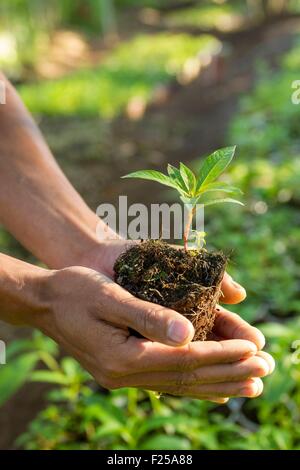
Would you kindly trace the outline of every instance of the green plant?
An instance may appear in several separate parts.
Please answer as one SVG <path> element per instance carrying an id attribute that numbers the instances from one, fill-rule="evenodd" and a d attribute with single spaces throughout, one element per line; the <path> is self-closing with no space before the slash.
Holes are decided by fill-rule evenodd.
<path id="1" fill-rule="evenodd" d="M 55 362 L 54 356 L 57 354 L 58 348 L 56 344 L 50 339 L 38 332 L 36 332 L 31 339 L 19 339 L 9 344 L 6 355 L 7 363 L 5 366 L 1 366 L 0 373 L 0 407 L 14 394 L 19 390 L 28 379 L 39 361 L 41 361 L 48 367 L 52 367 Z"/>
<path id="2" fill-rule="evenodd" d="M 144 34 L 138 35 L 116 47 L 103 61 L 99 66 L 80 70 L 62 78 L 21 85 L 18 89 L 25 103 L 33 113 L 40 113 L 46 115 L 64 115 L 100 116 L 106 119 L 111 119 L 123 112 L 131 101 L 137 99 L 146 104 L 152 97 L 156 87 L 169 83 L 170 79 L 180 78 L 182 72 L 187 61 L 202 52 L 213 55 L 221 44 L 214 36 L 206 35 L 194 38 L 185 34 L 175 34 L 161 33 L 154 35 Z"/>
<path id="3" fill-rule="evenodd" d="M 64 362 L 52 353 L 60 371 L 58 377 L 52 366 L 33 375 L 34 380 L 47 380 L 55 387 L 49 394 L 47 406 L 31 423 L 26 433 L 19 440 L 19 445 L 27 449 L 160 449 L 290 449 L 300 450 L 300 365 L 295 363 L 293 344 L 299 339 L 300 225 L 299 209 L 300 205 L 300 159 L 299 106 L 290 104 L 291 82 L 299 77 L 300 57 L 298 44 L 284 60 L 284 66 L 281 71 L 263 76 L 252 92 L 242 99 L 240 110 L 232 122 L 228 139 L 238 144 L 239 160 L 227 173 L 226 180 L 240 187 L 246 195 L 246 211 L 233 211 L 228 218 L 221 207 L 215 206 L 215 216 L 206 222 L 214 247 L 232 246 L 233 250 L 230 272 L 247 287 L 248 295 L 247 301 L 234 309 L 242 316 L 252 322 L 258 322 L 267 340 L 268 351 L 275 357 L 277 366 L 273 375 L 267 378 L 263 395 L 255 400 L 234 399 L 221 408 L 208 403 L 194 400 L 163 397 L 159 400 L 146 392 L 129 389 L 116 390 L 107 394 L 96 387 L 73 360 L 76 373 L 70 378 L 66 378 L 66 370 L 73 369 L 69 361 Z M 26 351 L 13 343 L 8 364 L 0 368 L 0 376 L 19 354 L 35 351 L 36 345 L 28 341 Z M 2 230 L 0 234 L 1 249 L 15 254 L 17 248 Z M 195 168 L 201 167 L 202 161 L 196 161 Z M 4 379 L 1 387 L 7 395 Z"/>
<path id="4" fill-rule="evenodd" d="M 264 395 L 255 400 L 232 399 L 227 406 L 221 410 L 213 404 L 185 398 L 165 397 L 157 399 L 153 393 L 135 389 L 122 389 L 109 392 L 104 392 L 92 384 L 90 378 L 72 358 L 65 358 L 57 362 L 56 356 L 50 369 L 33 372 L 30 377 L 35 380 L 51 383 L 54 387 L 48 394 L 49 405 L 33 420 L 26 432 L 18 438 L 17 445 L 27 449 L 108 449 L 113 450 L 156 449 L 295 449 L 300 447 L 299 418 L 299 391 L 300 365 L 295 363 L 295 351 L 291 347 L 297 338 L 300 325 L 299 319 L 295 318 L 284 325 L 276 323 L 267 323 L 262 329 L 269 343 L 270 350 L 277 360 L 277 372 L 267 378 Z"/>
<path id="5" fill-rule="evenodd" d="M 242 193 L 240 189 L 230 185 L 223 181 L 218 183 L 216 180 L 225 170 L 233 159 L 236 147 L 228 147 L 218 150 L 211 154 L 204 160 L 197 177 L 191 169 L 181 162 L 179 168 L 177 168 L 169 164 L 167 168 L 168 176 L 156 170 L 143 170 L 134 172 L 122 177 L 125 178 L 137 178 L 155 181 L 177 190 L 180 196 L 181 201 L 185 204 L 188 210 L 188 215 L 184 231 L 184 248 L 187 252 L 190 229 L 197 209 L 197 203 L 205 207 L 215 204 L 228 202 L 243 205 L 239 200 L 228 197 L 221 197 L 217 195 L 220 193 L 226 193 L 233 196 Z M 197 238 L 202 239 L 205 244 L 204 235 L 202 231 L 201 234 L 196 234 Z"/>

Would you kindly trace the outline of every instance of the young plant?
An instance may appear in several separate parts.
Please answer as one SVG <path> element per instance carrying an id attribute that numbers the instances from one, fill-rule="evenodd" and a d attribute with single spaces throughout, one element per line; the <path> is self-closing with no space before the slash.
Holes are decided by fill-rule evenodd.
<path id="1" fill-rule="evenodd" d="M 177 190 L 180 196 L 181 201 L 185 204 L 188 210 L 188 215 L 184 230 L 184 250 L 188 251 L 188 243 L 189 235 L 192 224 L 197 208 L 197 204 L 201 204 L 205 207 L 219 203 L 233 203 L 243 205 L 243 203 L 233 197 L 243 193 L 240 189 L 222 181 L 216 181 L 229 165 L 233 158 L 236 147 L 221 148 L 208 156 L 202 163 L 198 176 L 184 164 L 180 162 L 179 169 L 169 164 L 167 168 L 168 176 L 156 170 L 143 170 L 134 172 L 122 177 L 125 178 L 137 178 L 155 181 Z M 196 233 L 196 238 L 201 244 L 205 243 L 205 233 Z M 230 197 L 224 197 L 223 193 L 227 194 Z"/>

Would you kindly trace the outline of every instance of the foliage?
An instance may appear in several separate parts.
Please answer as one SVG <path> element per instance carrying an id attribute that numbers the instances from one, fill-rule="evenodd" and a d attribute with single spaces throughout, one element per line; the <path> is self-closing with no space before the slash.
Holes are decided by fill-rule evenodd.
<path id="1" fill-rule="evenodd" d="M 254 400 L 233 399 L 226 407 L 220 408 L 210 404 L 193 400 L 162 397 L 159 401 L 150 393 L 129 389 L 125 389 L 104 394 L 84 382 L 75 398 L 68 398 L 71 386 L 62 384 L 51 392 L 51 403 L 31 425 L 28 431 L 18 442 L 27 449 L 37 448 L 130 449 L 136 448 L 239 449 L 299 449 L 300 369 L 296 340 L 299 340 L 300 320 L 295 315 L 300 309 L 298 294 L 299 279 L 300 239 L 298 203 L 300 199 L 299 186 L 299 134 L 294 123 L 298 108 L 280 97 L 282 92 L 288 99 L 286 88 L 286 74 L 294 73 L 300 67 L 294 64 L 297 55 L 291 52 L 283 63 L 293 63 L 276 76 L 265 76 L 251 96 L 244 99 L 239 113 L 232 123 L 229 138 L 239 144 L 239 161 L 227 174 L 224 182 L 237 184 L 244 190 L 247 200 L 246 209 L 243 213 L 233 212 L 229 218 L 222 212 L 207 222 L 216 247 L 234 249 L 231 271 L 248 287 L 249 300 L 241 306 L 240 313 L 250 320 L 260 320 L 260 327 L 267 337 L 268 349 L 274 356 L 277 362 L 277 367 L 273 375 L 265 380 L 266 386 L 263 396 Z M 272 145 L 272 139 L 277 137 L 276 131 L 272 136 L 267 132 L 269 126 L 278 125 L 278 120 L 284 129 L 281 133 L 280 144 Z M 271 90 L 275 88 L 279 95 L 268 91 L 267 83 Z"/>
<path id="2" fill-rule="evenodd" d="M 138 17 L 140 11 L 156 12 L 161 19 L 161 23 L 167 28 L 173 26 L 183 28 L 191 26 L 197 26 L 208 30 L 213 29 L 230 30 L 247 23 L 253 24 L 258 21 L 267 13 L 274 13 L 286 10 L 292 12 L 299 12 L 299 0 L 287 0 L 279 2 L 275 0 L 258 0 L 254 1 L 230 0 L 220 2 L 213 0 L 194 1 L 195 7 L 188 7 L 191 2 L 187 0 L 187 8 L 183 8 L 184 0 L 109 0 L 53 0 L 49 3 L 42 0 L 1 0 L 0 9 L 0 66 L 5 67 L 6 71 L 16 78 L 23 78 L 28 76 L 28 72 L 34 73 L 41 58 L 46 54 L 54 32 L 63 29 L 70 29 L 84 35 L 88 40 L 97 38 L 101 35 L 105 37 L 128 28 L 127 19 L 134 14 Z M 179 4 L 181 8 L 175 8 Z"/>
<path id="3" fill-rule="evenodd" d="M 14 342 L 11 346 L 9 364 L 17 363 L 21 376 L 15 374 L 13 387 L 8 373 L 4 373 L 6 366 L 0 368 L 0 399 L 3 403 L 25 380 L 24 367 L 28 369 L 31 380 L 51 382 L 52 387 L 47 408 L 36 417 L 25 434 L 18 439 L 19 445 L 27 449 L 206 449 L 300 449 L 300 369 L 297 349 L 300 327 L 299 313 L 300 249 L 300 191 L 299 187 L 300 159 L 299 107 L 291 103 L 291 82 L 300 77 L 299 44 L 284 59 L 281 73 L 263 71 L 254 92 L 242 99 L 240 109 L 230 128 L 228 140 L 237 143 L 239 150 L 239 160 L 227 173 L 223 183 L 239 186 L 245 194 L 246 209 L 242 212 L 234 211 L 229 216 L 216 207 L 216 215 L 206 222 L 215 248 L 231 250 L 231 273 L 248 288 L 248 300 L 235 310 L 252 322 L 257 322 L 267 338 L 267 348 L 275 357 L 277 366 L 273 375 L 265 380 L 266 386 L 263 396 L 254 400 L 234 399 L 222 407 L 200 401 L 163 397 L 159 400 L 151 393 L 130 389 L 107 392 L 95 387 L 90 378 L 72 358 L 59 359 L 53 342 L 40 335 L 31 342 L 20 343 Z M 31 371 L 34 362 L 31 355 L 37 353 L 36 360 L 42 359 L 47 368 Z M 165 73 L 162 61 L 159 65 L 159 83 L 173 76 Z M 156 81 L 148 81 L 148 75 L 140 75 L 148 91 Z M 117 109 L 124 107 L 128 97 L 120 99 L 114 90 L 118 104 Z M 55 111 L 48 96 L 45 109 Z M 7 245 L 7 237 L 3 232 L 0 243 Z M 136 69 L 147 67 L 148 57 Z M 57 95 L 64 99 L 63 88 L 57 90 Z M 34 101 L 34 87 L 27 98 Z M 109 109 L 104 114 L 112 116 L 116 111 Z M 112 76 L 115 91 L 118 81 Z M 10 391 L 5 381 L 9 377 Z M 197 161 L 194 168 L 199 168 L 201 163 Z M 36 110 L 42 110 L 41 105 L 36 105 Z"/>
<path id="4" fill-rule="evenodd" d="M 247 195 L 246 214 L 234 213 L 226 221 L 220 213 L 209 222 L 209 227 L 216 246 L 220 248 L 226 246 L 234 251 L 231 272 L 247 286 L 249 297 L 248 303 L 236 309 L 250 321 L 285 317 L 299 312 L 300 306 L 298 295 L 300 250 L 299 211 L 300 193 L 298 184 L 300 172 L 299 149 L 300 136 L 298 126 L 299 107 L 291 103 L 291 84 L 299 72 L 299 63 L 296 59 L 297 44 L 293 51 L 284 58 L 282 72 L 275 75 L 265 71 L 258 85 L 252 95 L 244 97 L 241 103 L 241 111 L 231 125 L 230 138 L 236 142 L 239 148 L 239 161 L 228 173 L 229 183 L 238 184 Z M 240 249 L 247 238 L 247 250 Z M 257 262 L 253 264 L 253 252 Z"/>
<path id="5" fill-rule="evenodd" d="M 201 401 L 168 397 L 156 398 L 153 392 L 147 392 L 135 389 L 125 389 L 109 392 L 105 392 L 91 385 L 88 375 L 84 373 L 75 360 L 68 358 L 62 360 L 60 366 L 49 371 L 37 371 L 32 374 L 32 379 L 58 384 L 49 394 L 49 405 L 30 425 L 28 431 L 18 439 L 18 445 L 28 449 L 214 449 L 288 449 L 300 447 L 299 418 L 299 393 L 297 389 L 300 377 L 300 366 L 295 363 L 295 352 L 289 349 L 296 337 L 300 325 L 299 318 L 283 325 L 269 323 L 262 329 L 271 343 L 271 352 L 279 362 L 280 372 L 267 379 L 267 386 L 262 398 L 245 403 L 244 399 L 232 399 L 226 410 Z"/>
<path id="6" fill-rule="evenodd" d="M 216 182 L 216 180 L 226 169 L 232 160 L 235 152 L 235 147 L 227 147 L 216 151 L 207 157 L 203 162 L 197 177 L 193 171 L 180 161 L 179 169 L 169 164 L 167 168 L 168 176 L 156 170 L 144 170 L 136 171 L 125 176 L 122 178 L 136 178 L 150 180 L 157 182 L 177 190 L 182 201 L 188 208 L 189 215 L 184 232 L 184 245 L 186 251 L 187 249 L 189 234 L 193 218 L 197 209 L 197 203 L 205 207 L 213 204 L 229 202 L 243 205 L 241 202 L 231 197 L 220 196 L 220 193 L 225 193 L 231 195 L 241 194 L 239 189 L 230 185 L 225 182 Z"/>
<path id="7" fill-rule="evenodd" d="M 181 26 L 194 26 L 205 29 L 212 29 L 214 28 L 222 30 L 226 30 L 231 28 L 236 24 L 241 24 L 243 16 L 247 14 L 246 3 L 235 5 L 232 3 L 226 2 L 222 5 L 210 4 L 206 4 L 184 9 L 183 11 L 176 11 L 165 15 L 164 21 L 167 26 L 176 27 Z"/>
<path id="8" fill-rule="evenodd" d="M 9 71 L 13 71 L 15 75 L 20 73 L 22 68 L 32 67 L 39 55 L 41 51 L 48 41 L 48 31 L 52 29 L 54 19 L 48 5 L 39 1 L 27 0 L 2 0 L 0 7 L 0 67 L 4 67 Z"/>
<path id="9" fill-rule="evenodd" d="M 106 1 L 113 11 L 113 0 L 54 0 L 47 2 L 40 0 L 1 0 L 0 11 L 0 66 L 4 66 L 13 76 L 22 75 L 22 69 L 33 69 L 41 56 L 46 53 L 50 42 L 52 33 L 61 28 L 74 28 L 90 35 L 109 30 L 114 18 L 107 20 L 101 9 Z"/>
<path id="10" fill-rule="evenodd" d="M 210 205 L 219 202 L 224 202 L 224 200 L 217 197 L 211 201 L 206 201 L 204 197 L 207 193 L 215 193 L 224 192 L 231 195 L 240 194 L 240 190 L 224 182 L 214 182 L 226 169 L 234 156 L 235 147 L 228 147 L 216 151 L 210 155 L 204 160 L 197 177 L 185 164 L 181 162 L 179 168 L 173 166 L 168 163 L 168 176 L 156 170 L 144 170 L 136 171 L 122 177 L 124 178 L 137 178 L 155 181 L 177 190 L 182 201 L 192 207 L 203 201 L 203 205 Z M 230 202 L 235 202 L 241 204 L 239 201 L 230 200 Z"/>
<path id="11" fill-rule="evenodd" d="M 266 10 L 264 9 L 263 0 L 255 2 L 249 1 L 225 1 L 220 4 L 216 2 L 198 2 L 195 6 L 181 10 L 168 13 L 164 18 L 165 24 L 172 27 L 193 26 L 206 30 L 215 29 L 223 31 L 229 31 L 233 29 L 242 27 L 247 22 L 252 24 L 266 14 L 274 14 L 286 11 L 289 12 L 299 12 L 299 2 L 296 0 L 288 0 L 284 2 L 276 2 L 276 0 L 270 0 L 264 3 L 268 4 Z"/>
<path id="12" fill-rule="evenodd" d="M 13 394 L 17 392 L 28 379 L 31 372 L 41 359 L 47 366 L 53 364 L 54 360 L 53 356 L 57 354 L 58 348 L 54 342 L 40 333 L 35 333 L 32 339 L 24 339 L 13 342 L 8 346 L 6 354 L 7 364 L 0 369 L 0 406 L 2 406 Z"/>
<path id="13" fill-rule="evenodd" d="M 173 35 L 161 33 L 154 36 L 140 35 L 116 48 L 98 68 L 82 70 L 62 79 L 21 86 L 19 90 L 24 101 L 32 112 L 52 115 L 56 114 L 67 115 L 71 114 L 88 115 L 100 115 L 106 118 L 111 118 L 123 111 L 130 100 L 137 98 L 145 102 L 150 99 L 156 87 L 166 83 L 173 77 L 179 76 L 186 61 L 201 51 L 214 52 L 220 43 L 211 36 L 202 36 L 196 39 L 184 34 Z"/>

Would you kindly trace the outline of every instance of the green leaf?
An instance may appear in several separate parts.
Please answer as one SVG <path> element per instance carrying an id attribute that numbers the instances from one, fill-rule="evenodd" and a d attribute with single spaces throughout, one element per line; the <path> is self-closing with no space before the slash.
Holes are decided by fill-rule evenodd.
<path id="1" fill-rule="evenodd" d="M 7 364 L 0 367 L 0 406 L 2 406 L 12 395 L 18 391 L 26 381 L 29 377 L 30 372 L 31 372 L 38 360 L 38 354 L 34 353 L 28 353 L 18 357 Z"/>
<path id="2" fill-rule="evenodd" d="M 142 443 L 140 447 L 141 450 L 187 450 L 191 449 L 191 445 L 188 439 L 175 436 L 169 436 L 165 434 L 156 434 L 155 436 L 151 437 Z"/>
<path id="3" fill-rule="evenodd" d="M 21 354 L 22 353 L 31 351 L 32 352 L 33 347 L 33 343 L 31 339 L 19 339 L 10 343 L 7 348 L 6 353 L 6 358 L 7 362 L 8 362 L 16 356 Z"/>
<path id="4" fill-rule="evenodd" d="M 140 425 L 137 431 L 137 436 L 139 440 L 144 436 L 145 436 L 152 431 L 161 429 L 160 430 L 166 426 L 174 426 L 175 429 L 180 428 L 180 426 L 187 426 L 187 415 L 177 415 L 157 416 L 153 415 L 155 416 L 151 416 Z M 189 417 L 189 422 L 188 426 L 195 425 L 198 421 Z"/>
<path id="5" fill-rule="evenodd" d="M 124 414 L 123 410 L 120 406 L 116 405 L 109 400 L 107 396 L 103 396 L 94 394 L 86 401 L 90 411 L 92 409 L 91 406 L 94 405 L 94 409 L 97 410 L 97 416 L 102 419 L 100 420 L 104 423 L 115 421 L 124 425 L 126 425 L 127 421 L 126 415 Z"/>
<path id="6" fill-rule="evenodd" d="M 203 204 L 205 207 L 208 206 L 221 203 L 232 203 L 237 204 L 243 206 L 245 205 L 240 201 L 230 198 L 219 198 L 221 199 L 210 200 L 212 201 L 203 202 Z"/>
<path id="7" fill-rule="evenodd" d="M 169 176 L 174 182 L 184 193 L 185 195 L 188 191 L 188 186 L 186 186 L 185 182 L 180 172 L 177 168 L 170 164 L 168 164 L 167 169 Z"/>
<path id="8" fill-rule="evenodd" d="M 295 381 L 292 376 L 291 370 L 281 363 L 277 363 L 275 373 L 269 377 L 268 377 L 266 390 L 265 390 L 263 398 L 271 405 L 275 405 L 282 401 L 282 398 L 284 395 L 289 396 L 290 391 L 295 387 Z"/>
<path id="9" fill-rule="evenodd" d="M 197 193 L 201 190 L 202 186 L 212 182 L 222 174 L 232 160 L 235 152 L 236 146 L 232 147 L 227 147 L 216 151 L 205 159 L 200 169 L 199 175 L 197 180 L 196 193 Z"/>
<path id="10" fill-rule="evenodd" d="M 61 366 L 64 373 L 68 378 L 73 379 L 77 377 L 81 372 L 81 368 L 78 362 L 73 359 L 74 358 L 69 357 L 65 357 L 61 362 Z"/>
<path id="11" fill-rule="evenodd" d="M 158 171 L 154 170 L 141 170 L 129 174 L 121 177 L 124 178 L 135 178 L 149 180 L 154 181 L 173 188 L 178 189 L 178 188 L 175 182 L 168 176 Z"/>
<path id="12" fill-rule="evenodd" d="M 120 436 L 123 430 L 123 425 L 117 422 L 113 421 L 112 422 L 108 422 L 104 424 L 100 424 L 102 425 L 96 430 L 94 437 L 94 441 L 95 440 L 106 438 L 111 438 L 111 436 Z"/>
<path id="13" fill-rule="evenodd" d="M 190 194 L 192 195 L 194 192 L 196 185 L 196 178 L 194 174 L 184 163 L 180 162 L 180 173 Z"/>
<path id="14" fill-rule="evenodd" d="M 38 382 L 53 383 L 63 385 L 67 385 L 69 382 L 69 378 L 62 373 L 61 372 L 53 371 L 40 370 L 38 371 L 31 372 L 30 379 L 33 382 Z"/>
<path id="15" fill-rule="evenodd" d="M 198 194 L 202 194 L 208 192 L 216 191 L 228 193 L 234 195 L 239 195 L 243 194 L 243 193 L 240 188 L 233 186 L 230 185 L 224 182 L 214 182 L 203 186 L 200 190 Z"/>

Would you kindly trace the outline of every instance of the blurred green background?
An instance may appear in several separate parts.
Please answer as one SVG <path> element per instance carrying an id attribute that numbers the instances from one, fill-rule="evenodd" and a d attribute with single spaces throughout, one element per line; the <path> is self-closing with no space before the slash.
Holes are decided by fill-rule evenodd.
<path id="1" fill-rule="evenodd" d="M 2 0 L 0 7 L 0 66 L 16 85 L 27 106 L 33 112 L 62 168 L 93 209 L 101 202 L 115 202 L 119 194 L 128 194 L 133 201 L 155 202 L 138 182 L 134 185 L 119 180 L 120 175 L 139 168 L 164 168 L 167 162 L 184 161 L 198 167 L 202 156 L 225 144 L 238 145 L 235 163 L 226 177 L 245 192 L 245 209 L 221 207 L 211 210 L 206 218 L 209 245 L 231 254 L 230 272 L 247 287 L 248 299 L 235 310 L 247 320 L 259 326 L 267 337 L 267 348 L 277 360 L 277 370 L 266 380 L 265 393 L 256 400 L 232 399 L 225 407 L 194 400 L 165 397 L 158 399 L 154 394 L 134 389 L 108 392 L 98 387 L 73 359 L 63 355 L 52 341 L 40 334 L 1 325 L 1 338 L 9 342 L 7 364 L 0 369 L 0 427 L 7 430 L 0 437 L 0 448 L 52 449 L 300 449 L 300 368 L 295 341 L 300 340 L 300 267 L 300 124 L 300 105 L 291 104 L 292 82 L 300 78 L 300 3 L 295 0 L 202 1 L 182 0 L 52 0 Z M 0 232 L 0 250 L 20 258 L 35 261 L 3 228 Z M 162 193 L 156 196 L 161 202 L 167 196 Z"/>

